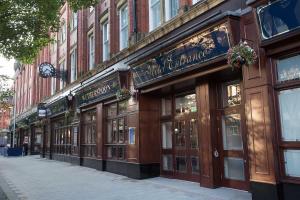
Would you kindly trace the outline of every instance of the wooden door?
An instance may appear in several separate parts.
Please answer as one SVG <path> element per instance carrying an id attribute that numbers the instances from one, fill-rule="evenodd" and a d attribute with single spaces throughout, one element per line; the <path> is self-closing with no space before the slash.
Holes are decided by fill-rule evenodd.
<path id="1" fill-rule="evenodd" d="M 176 179 L 177 178 L 194 181 L 199 181 L 199 158 L 198 137 L 197 122 L 196 113 L 191 113 L 191 114 L 180 116 L 175 116 L 174 125 L 174 165 Z"/>
<path id="2" fill-rule="evenodd" d="M 218 108 L 217 115 L 218 126 L 219 152 L 218 152 L 217 148 L 214 152 L 214 156 L 216 157 L 220 156 L 220 163 L 221 161 L 220 170 L 220 177 L 222 186 L 246 190 L 250 189 L 249 188 L 248 168 L 246 148 L 246 137 L 244 129 L 244 116 L 241 89 L 241 85 L 240 81 L 236 81 L 232 82 L 228 82 L 221 85 L 219 93 L 220 93 L 221 101 L 220 100 L 221 106 L 219 110 Z"/>

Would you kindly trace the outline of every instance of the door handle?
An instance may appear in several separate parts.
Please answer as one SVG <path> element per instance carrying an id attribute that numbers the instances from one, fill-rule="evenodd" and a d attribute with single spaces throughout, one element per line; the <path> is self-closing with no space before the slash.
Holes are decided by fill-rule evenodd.
<path id="1" fill-rule="evenodd" d="M 215 147 L 214 152 L 215 153 L 213 153 L 215 158 L 218 158 L 219 157 L 219 153 Z"/>

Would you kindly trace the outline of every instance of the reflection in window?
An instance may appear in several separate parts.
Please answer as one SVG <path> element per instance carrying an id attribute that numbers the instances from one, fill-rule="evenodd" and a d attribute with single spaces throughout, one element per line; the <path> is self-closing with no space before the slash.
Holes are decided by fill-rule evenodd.
<path id="1" fill-rule="evenodd" d="M 227 157 L 225 157 L 224 160 L 224 167 L 225 177 L 228 179 L 241 180 L 245 180 L 244 167 L 244 160 L 239 158 Z"/>
<path id="2" fill-rule="evenodd" d="M 196 102 L 196 95 L 194 94 L 189 94 L 191 95 L 187 95 L 180 97 L 178 97 L 175 99 L 176 111 L 177 114 L 184 113 L 196 112 L 197 111 Z"/>
<path id="3" fill-rule="evenodd" d="M 241 123 L 240 114 L 233 114 L 231 115 L 227 115 L 222 117 L 222 124 L 223 142 L 224 150 L 242 150 L 243 148 L 241 133 Z"/>
<path id="4" fill-rule="evenodd" d="M 176 171 L 181 172 L 186 172 L 186 157 L 182 156 L 176 156 Z"/>
<path id="5" fill-rule="evenodd" d="M 285 167 L 285 171 L 287 176 L 300 177 L 300 172 L 299 168 L 300 164 L 300 150 L 285 150 L 284 153 Z"/>
<path id="6" fill-rule="evenodd" d="M 300 55 L 299 55 L 284 59 L 282 59 L 277 61 L 277 71 L 278 81 L 283 81 L 299 79 L 300 77 Z"/>
<path id="7" fill-rule="evenodd" d="M 184 147 L 185 147 L 186 140 L 185 137 L 185 121 L 176 121 L 175 124 L 174 135 L 175 133 L 175 145 L 177 148 Z"/>
<path id="8" fill-rule="evenodd" d="M 172 171 L 173 169 L 173 162 L 172 155 L 163 155 L 163 170 L 166 171 Z"/>
<path id="9" fill-rule="evenodd" d="M 296 88 L 298 89 L 292 89 L 279 92 L 279 102 L 280 112 L 281 126 L 282 140 L 287 141 L 300 141 L 300 136 L 299 132 L 300 128 L 300 106 L 299 102 L 300 96 L 300 88 Z"/>
<path id="10" fill-rule="evenodd" d="M 163 149 L 171 149 L 172 147 L 172 122 L 164 122 L 166 123 L 162 123 L 162 145 Z"/>
<path id="11" fill-rule="evenodd" d="M 191 165 L 192 173 L 195 174 L 199 174 L 199 158 L 197 157 L 191 157 Z"/>
<path id="12" fill-rule="evenodd" d="M 196 119 L 191 119 L 190 122 L 190 147 L 194 149 L 197 149 L 198 147 L 198 137 L 197 124 Z"/>
<path id="13" fill-rule="evenodd" d="M 167 116 L 172 114 L 172 99 L 170 98 L 163 98 L 161 101 L 161 115 L 163 116 Z"/>
<path id="14" fill-rule="evenodd" d="M 223 105 L 224 107 L 231 106 L 240 105 L 241 103 L 241 91 L 240 84 L 236 84 L 228 83 L 223 85 Z"/>

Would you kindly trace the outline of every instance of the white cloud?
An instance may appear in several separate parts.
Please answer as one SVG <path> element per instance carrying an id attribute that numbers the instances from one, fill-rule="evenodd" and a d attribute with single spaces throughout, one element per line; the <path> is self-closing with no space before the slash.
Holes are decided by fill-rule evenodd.
<path id="1" fill-rule="evenodd" d="M 15 60 L 13 59 L 11 59 L 9 60 L 0 55 L 0 74 L 2 75 L 6 75 L 12 78 L 14 77 L 14 64 Z M 13 83 L 12 79 L 8 84 L 9 86 L 13 84 Z"/>

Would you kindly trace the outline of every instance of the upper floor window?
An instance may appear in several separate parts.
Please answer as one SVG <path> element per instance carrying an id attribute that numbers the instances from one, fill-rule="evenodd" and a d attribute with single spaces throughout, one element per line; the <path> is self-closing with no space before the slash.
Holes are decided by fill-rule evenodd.
<path id="1" fill-rule="evenodd" d="M 124 48 L 128 47 L 128 6 L 126 5 L 120 9 L 120 50 L 124 49 Z"/>
<path id="2" fill-rule="evenodd" d="M 56 78 L 51 78 L 51 95 L 54 95 L 56 91 Z"/>
<path id="3" fill-rule="evenodd" d="M 90 6 L 89 9 L 89 11 L 90 13 L 94 11 L 94 6 Z"/>
<path id="4" fill-rule="evenodd" d="M 64 60 L 60 63 L 59 68 L 62 73 L 63 72 L 66 70 L 65 60 Z M 66 82 L 64 78 L 63 78 L 61 79 L 60 80 L 60 90 L 64 88 L 66 84 Z"/>
<path id="5" fill-rule="evenodd" d="M 90 35 L 89 33 L 88 40 L 88 65 L 90 70 L 94 68 L 95 62 L 95 46 L 94 35 L 92 32 Z"/>
<path id="6" fill-rule="evenodd" d="M 78 20 L 78 16 L 77 12 L 72 12 L 72 14 L 70 24 L 70 29 L 73 30 L 76 28 L 78 23 L 77 24 Z"/>
<path id="7" fill-rule="evenodd" d="M 178 14 L 179 6 L 179 0 L 149 0 L 149 28 L 151 32 L 153 30 L 162 24 L 162 22 L 168 21 L 169 20 L 174 17 Z"/>
<path id="8" fill-rule="evenodd" d="M 63 43 L 66 39 L 66 23 L 64 22 L 61 27 L 60 30 L 60 43 Z"/>
<path id="9" fill-rule="evenodd" d="M 149 27 L 150 31 L 154 29 L 160 25 L 161 23 L 161 1 L 159 0 L 149 0 Z"/>
<path id="10" fill-rule="evenodd" d="M 165 3 L 165 13 L 166 21 L 174 17 L 178 14 L 179 6 L 179 1 L 177 0 L 166 0 Z"/>
<path id="11" fill-rule="evenodd" d="M 109 48 L 109 24 L 107 20 L 106 23 L 105 21 L 102 25 L 103 37 L 103 61 L 108 60 L 109 58 L 110 51 Z"/>
<path id="12" fill-rule="evenodd" d="M 75 47 L 71 53 L 71 75 L 70 79 L 71 77 L 71 82 L 75 81 L 77 78 L 77 50 Z"/>
<path id="13" fill-rule="evenodd" d="M 192 3 L 195 4 L 201 1 L 205 1 L 203 0 L 193 0 Z"/>

